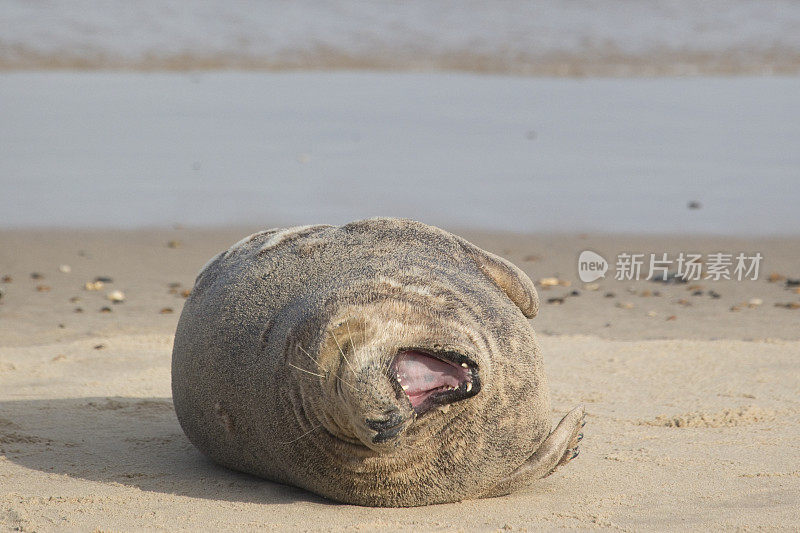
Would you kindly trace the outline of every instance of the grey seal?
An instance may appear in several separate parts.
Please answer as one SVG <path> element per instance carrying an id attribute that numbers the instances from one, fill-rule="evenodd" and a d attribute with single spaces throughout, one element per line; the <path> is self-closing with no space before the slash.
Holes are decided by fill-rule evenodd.
<path id="1" fill-rule="evenodd" d="M 582 406 L 571 410 L 552 431 L 549 393 L 541 355 L 528 319 L 537 314 L 538 297 L 531 279 L 513 264 L 439 228 L 406 219 L 375 218 L 339 226 L 319 225 L 267 230 L 250 236 L 213 258 L 200 272 L 183 310 L 175 337 L 172 362 L 173 401 L 180 424 L 192 443 L 213 460 L 227 467 L 302 488 L 337 501 L 370 506 L 416 506 L 507 494 L 545 476 L 576 455 L 585 415 Z"/>

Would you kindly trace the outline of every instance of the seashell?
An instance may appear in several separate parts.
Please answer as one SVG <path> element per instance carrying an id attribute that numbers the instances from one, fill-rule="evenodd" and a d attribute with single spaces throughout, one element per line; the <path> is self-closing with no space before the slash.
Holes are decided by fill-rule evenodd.
<path id="1" fill-rule="evenodd" d="M 90 291 L 98 291 L 102 289 L 104 285 L 105 284 L 101 281 L 89 281 L 91 282 L 86 282 L 84 285 L 84 289 Z"/>
<path id="2" fill-rule="evenodd" d="M 114 303 L 120 303 L 125 301 L 126 297 L 122 291 L 118 290 L 114 290 L 106 295 L 108 299 Z"/>

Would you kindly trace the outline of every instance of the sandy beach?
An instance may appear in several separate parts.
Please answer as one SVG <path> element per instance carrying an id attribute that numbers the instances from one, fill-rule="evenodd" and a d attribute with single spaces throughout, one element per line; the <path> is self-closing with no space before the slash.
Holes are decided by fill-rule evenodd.
<path id="1" fill-rule="evenodd" d="M 258 227 L 222 229 L 62 230 L 0 230 L 0 495 L 0 528 L 21 531 L 202 529 L 367 530 L 378 528 L 409 531 L 583 529 L 649 530 L 724 529 L 794 530 L 800 505 L 799 420 L 800 294 L 781 277 L 799 278 L 800 237 L 762 238 L 489 233 L 457 231 L 481 246 L 511 259 L 535 279 L 558 277 L 561 285 L 539 288 L 543 308 L 533 324 L 540 338 L 553 397 L 554 420 L 575 404 L 584 403 L 589 417 L 579 458 L 527 490 L 501 498 L 409 509 L 373 509 L 330 503 L 310 493 L 222 469 L 204 458 L 185 438 L 174 415 L 170 395 L 171 338 L 183 303 L 182 291 L 191 289 L 195 273 L 209 257 Z M 595 288 L 579 282 L 576 263 L 579 252 L 590 249 L 610 258 L 623 251 L 659 252 L 760 252 L 764 257 L 758 281 L 703 281 L 685 284 L 600 279 Z M 125 302 L 113 304 L 106 295 L 116 290 L 124 293 Z M 84 287 L 98 277 L 111 279 L 94 291 Z"/>
<path id="2" fill-rule="evenodd" d="M 49 2 L 0 1 L 0 229 L 0 531 L 541 531 L 564 530 L 681 531 L 800 531 L 800 150 L 800 3 L 790 0 L 555 1 L 551 0 L 362 2 L 354 0 L 211 1 L 187 7 L 154 0 Z M 212 256 L 255 231 L 277 226 L 346 222 L 377 216 L 407 217 L 442 227 L 514 262 L 535 281 L 542 305 L 532 324 L 541 344 L 555 422 L 579 403 L 588 415 L 579 457 L 525 490 L 504 497 L 414 508 L 370 508 L 339 504 L 310 493 L 225 469 L 204 458 L 181 431 L 171 399 L 171 357 L 175 328 L 198 271 Z M 694 279 L 675 277 L 679 258 L 697 258 Z M 649 279 L 651 260 L 669 279 Z M 624 267 L 635 256 L 642 262 L 638 276 Z M 580 279 L 588 270 L 605 270 L 604 277 Z"/>

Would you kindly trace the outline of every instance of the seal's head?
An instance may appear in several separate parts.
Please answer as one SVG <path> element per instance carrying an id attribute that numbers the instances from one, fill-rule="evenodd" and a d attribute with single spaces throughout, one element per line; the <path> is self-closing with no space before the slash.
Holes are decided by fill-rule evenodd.
<path id="1" fill-rule="evenodd" d="M 378 453 L 392 453 L 394 449 L 413 446 L 414 441 L 427 434 L 423 430 L 427 425 L 449 419 L 452 406 L 458 411 L 466 405 L 462 402 L 481 393 L 483 375 L 489 372 L 490 363 L 466 334 L 458 334 L 459 329 L 448 327 L 449 321 L 443 316 L 408 308 L 398 315 L 400 303 L 396 299 L 390 303 L 392 317 L 378 311 L 388 302 L 377 303 L 373 310 L 349 309 L 359 314 L 345 319 L 329 333 L 330 344 L 321 351 L 321 368 L 324 372 L 322 406 L 331 422 L 329 430 L 347 440 L 357 441 Z"/>
<path id="2" fill-rule="evenodd" d="M 218 403 L 227 404 L 224 420 L 235 419 L 221 443 L 206 429 L 198 446 L 224 464 L 303 487 L 340 501 L 371 505 L 420 505 L 505 493 L 545 475 L 573 452 L 583 411 L 574 411 L 551 433 L 549 396 L 540 353 L 528 320 L 537 314 L 538 298 L 531 279 L 511 263 L 445 231 L 413 221 L 397 219 L 370 219 L 338 227 L 312 227 L 266 236 L 264 241 L 238 252 L 240 262 L 255 261 L 258 267 L 228 268 L 233 274 L 222 285 L 246 285 L 236 299 L 215 299 L 209 309 L 229 308 L 259 309 L 259 315 L 226 316 L 226 324 L 244 324 L 234 335 L 257 327 L 255 354 L 236 355 L 251 345 L 238 338 L 218 350 L 226 362 L 214 365 L 225 370 L 232 395 Z M 211 281 L 198 279 L 198 299 Z M 197 401 L 212 403 L 214 393 Z M 179 327 L 176 354 L 183 336 Z"/>

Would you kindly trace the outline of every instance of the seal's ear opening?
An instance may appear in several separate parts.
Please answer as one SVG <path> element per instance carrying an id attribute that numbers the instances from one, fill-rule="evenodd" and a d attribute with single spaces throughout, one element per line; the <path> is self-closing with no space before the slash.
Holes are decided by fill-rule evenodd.
<path id="1" fill-rule="evenodd" d="M 521 270 L 510 262 L 494 254 L 484 250 L 463 239 L 459 239 L 461 245 L 477 264 L 481 271 L 499 287 L 520 309 L 526 318 L 532 318 L 536 316 L 539 304 L 537 292 L 531 279 Z"/>

